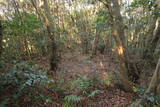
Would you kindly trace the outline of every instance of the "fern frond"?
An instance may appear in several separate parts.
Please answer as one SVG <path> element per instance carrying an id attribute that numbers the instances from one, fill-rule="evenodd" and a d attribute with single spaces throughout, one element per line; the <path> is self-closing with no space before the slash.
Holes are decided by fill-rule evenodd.
<path id="1" fill-rule="evenodd" d="M 89 94 L 88 97 L 91 98 L 92 98 L 103 91 L 100 90 L 95 90 Z"/>
<path id="2" fill-rule="evenodd" d="M 65 96 L 65 98 L 64 99 L 68 102 L 76 103 L 81 101 L 82 100 L 82 96 L 81 98 L 80 96 L 71 94 L 72 95 Z"/>

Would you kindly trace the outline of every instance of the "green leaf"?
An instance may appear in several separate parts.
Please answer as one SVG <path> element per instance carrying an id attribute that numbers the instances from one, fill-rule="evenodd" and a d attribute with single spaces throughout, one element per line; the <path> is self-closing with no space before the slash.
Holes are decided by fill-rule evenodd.
<path id="1" fill-rule="evenodd" d="M 91 98 L 102 92 L 103 91 L 97 90 L 92 91 L 94 92 L 90 92 L 92 93 L 87 96 L 90 98 Z"/>
<path id="2" fill-rule="evenodd" d="M 146 107 L 152 107 L 148 104 L 146 104 Z"/>
<path id="3" fill-rule="evenodd" d="M 72 95 L 74 94 L 66 96 L 65 97 L 64 99 L 68 102 L 74 102 L 72 103 L 80 102 L 82 99 L 83 98 L 77 95 Z"/>
<path id="4" fill-rule="evenodd" d="M 0 102 L 0 107 L 7 107 L 5 106 L 9 103 L 8 100 L 3 100 L 5 101 Z"/>
<path id="5" fill-rule="evenodd" d="M 141 104 L 139 104 L 138 107 L 145 107 Z"/>

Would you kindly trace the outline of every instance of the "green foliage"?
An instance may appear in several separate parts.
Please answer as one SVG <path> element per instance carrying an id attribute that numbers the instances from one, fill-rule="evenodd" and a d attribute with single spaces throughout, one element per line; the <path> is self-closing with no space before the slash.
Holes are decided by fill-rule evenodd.
<path id="1" fill-rule="evenodd" d="M 42 29 L 43 27 L 38 18 L 36 15 L 36 14 L 24 12 L 20 12 L 20 14 L 16 13 L 11 14 L 9 20 L 4 21 L 4 27 L 5 25 L 3 41 L 4 53 L 3 57 L 4 57 L 7 59 L 11 59 L 15 58 L 16 59 L 24 57 L 30 54 L 35 54 L 39 50 L 40 52 L 43 48 L 43 54 L 45 50 L 46 52 L 47 41 L 48 43 L 47 37 L 44 36 L 45 34 Z M 6 54 L 7 52 L 7 56 Z"/>
<path id="2" fill-rule="evenodd" d="M 44 86 L 52 82 L 52 81 L 48 79 L 47 75 L 43 72 L 41 71 L 44 70 L 38 67 L 38 66 L 31 62 L 19 62 L 21 63 L 16 63 L 14 67 L 9 71 L 11 72 L 4 73 L 0 75 L 0 93 L 4 93 L 8 92 L 7 94 L 3 95 L 4 100 L 0 103 L 1 105 L 10 104 L 15 104 L 16 102 L 18 105 L 21 100 L 22 95 L 24 97 L 22 98 L 29 97 L 31 101 L 36 100 L 34 101 L 39 100 L 43 101 L 50 100 L 50 98 L 46 96 L 41 93 L 44 89 Z M 6 102 L 10 99 L 13 99 L 9 102 Z M 36 92 L 33 91 L 37 90 L 36 91 Z"/>
<path id="3" fill-rule="evenodd" d="M 97 86 L 98 82 L 96 79 L 91 79 L 86 76 L 78 75 L 77 76 L 77 80 L 76 80 L 72 82 L 71 83 L 71 90 L 74 89 L 72 90 L 76 90 L 76 92 L 79 92 L 83 94 L 79 95 L 72 94 L 65 96 L 65 98 L 64 98 L 66 102 L 64 106 L 65 107 L 74 107 L 76 103 L 78 103 L 82 101 L 84 97 L 85 98 L 89 98 L 89 99 L 94 97 L 102 92 L 101 90 L 96 89 L 96 84 Z"/>
<path id="4" fill-rule="evenodd" d="M 7 107 L 5 106 L 9 103 L 8 100 L 3 100 L 5 101 L 0 102 L 0 107 Z"/>
<path id="5" fill-rule="evenodd" d="M 97 90 L 95 90 L 91 92 L 88 96 L 89 98 L 93 98 L 94 97 L 98 94 L 102 92 L 103 91 Z"/>
<path id="6" fill-rule="evenodd" d="M 152 11 L 154 15 L 159 15 L 160 13 L 160 12 L 159 8 L 156 8 L 156 3 L 155 5 L 156 0 L 134 0 L 131 5 L 133 7 L 143 7 L 145 9 L 149 9 L 149 11 Z"/>
<path id="7" fill-rule="evenodd" d="M 98 1 L 94 0 L 83 0 L 84 3 L 90 4 L 94 4 Z"/>
<path id="8" fill-rule="evenodd" d="M 72 107 L 77 103 L 81 101 L 82 101 L 82 97 L 81 97 L 77 95 L 72 95 L 74 94 L 66 96 L 65 96 L 64 100 L 67 102 L 64 104 L 64 107 Z"/>
<path id="9" fill-rule="evenodd" d="M 143 88 L 139 88 L 137 92 L 139 94 L 139 97 L 142 99 L 147 102 L 148 105 L 148 107 L 152 107 L 150 105 L 155 106 L 155 107 L 158 106 L 160 104 L 160 96 L 155 95 L 154 93 L 147 93 L 147 94 L 144 93 L 146 92 L 146 89 Z M 145 94 L 145 95 L 144 94 Z"/>
<path id="10" fill-rule="evenodd" d="M 106 46 L 104 42 L 100 42 L 97 47 L 97 49 L 101 52 L 99 53 L 104 53 L 105 49 L 105 45 Z"/>
<path id="11" fill-rule="evenodd" d="M 73 88 L 75 88 L 83 92 L 90 88 L 92 88 L 94 84 L 94 80 L 87 78 L 87 76 L 77 75 L 78 80 L 77 78 L 77 80 L 72 82 L 71 84 L 71 88 L 75 89 Z"/>
<path id="12" fill-rule="evenodd" d="M 35 14 L 23 12 L 24 13 L 17 14 L 13 14 L 12 16 L 12 20 L 9 20 L 7 23 L 7 27 L 9 32 L 10 30 L 10 33 L 15 34 L 15 36 L 23 36 L 18 34 L 29 33 L 30 33 L 39 28 L 40 28 L 41 25 L 40 24 L 36 15 Z"/>
<path id="13" fill-rule="evenodd" d="M 107 11 L 105 10 L 100 10 L 97 12 L 97 16 L 95 17 L 95 21 L 93 25 L 93 27 L 98 31 L 96 32 L 100 32 L 104 31 L 107 26 L 108 26 L 109 22 L 109 15 Z"/>
<path id="14" fill-rule="evenodd" d="M 153 7 L 156 0 L 134 0 L 131 5 L 132 6 L 136 7 L 143 6 L 144 8 L 148 8 L 151 9 Z"/>
<path id="15" fill-rule="evenodd" d="M 76 103 L 78 103 L 82 101 L 83 99 L 84 98 L 78 95 L 70 94 L 72 95 L 69 95 L 65 96 L 64 100 L 67 102 L 64 104 L 64 107 L 74 107 Z M 92 98 L 96 96 L 98 94 L 102 92 L 103 91 L 97 90 L 93 90 L 95 91 L 90 91 L 92 92 L 88 94 L 86 93 L 88 98 Z"/>
<path id="16" fill-rule="evenodd" d="M 96 95 L 101 93 L 103 91 L 96 89 L 96 85 L 100 84 L 97 82 L 99 81 L 93 78 L 93 79 L 88 78 L 87 76 L 77 75 L 77 80 L 76 80 L 72 82 L 71 83 L 71 89 L 73 89 L 77 91 L 77 92 L 81 92 L 84 97 L 87 98 L 92 98 L 96 96 Z M 65 104 L 68 105 L 68 103 L 71 105 L 73 105 L 77 102 L 80 102 L 82 99 L 82 97 L 78 95 L 71 94 L 71 95 L 66 96 L 65 99 L 66 100 L 69 102 L 67 103 Z"/>
<path id="17" fill-rule="evenodd" d="M 66 95 L 64 99 L 69 102 L 79 102 L 83 99 L 79 96 L 77 95 L 68 95 L 67 97 Z"/>
<path id="18" fill-rule="evenodd" d="M 160 104 L 160 97 L 153 94 L 154 93 L 150 93 L 148 94 L 142 98 L 146 100 L 149 102 L 151 102 L 151 104 L 158 105 Z"/>
<path id="19" fill-rule="evenodd" d="M 145 88 L 137 88 L 136 91 L 139 95 L 140 97 L 143 96 L 146 90 Z"/>

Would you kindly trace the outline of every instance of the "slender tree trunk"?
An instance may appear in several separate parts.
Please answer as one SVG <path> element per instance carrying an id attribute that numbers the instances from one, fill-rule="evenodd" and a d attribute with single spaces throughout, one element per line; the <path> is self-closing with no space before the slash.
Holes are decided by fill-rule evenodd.
<path id="1" fill-rule="evenodd" d="M 44 2 L 44 8 L 46 19 L 46 23 L 45 23 L 47 27 L 48 34 L 49 40 L 49 48 L 50 62 L 50 69 L 54 71 L 56 71 L 58 67 L 59 57 L 57 45 L 55 39 L 56 34 L 55 27 L 53 22 L 54 20 L 52 18 L 48 3 L 48 2 L 47 0 L 43 0 Z"/>
<path id="2" fill-rule="evenodd" d="M 0 58 L 1 60 L 2 51 L 3 47 L 2 49 L 2 43 L 3 35 L 2 30 L 3 32 L 2 21 L 1 19 L 0 21 Z"/>
<path id="3" fill-rule="evenodd" d="M 153 22 L 154 25 L 152 25 L 149 31 L 152 33 L 149 33 L 147 41 L 147 45 L 143 55 L 143 58 L 148 59 L 149 59 L 150 62 L 152 62 L 154 58 L 152 57 L 155 55 L 153 55 L 155 51 L 157 44 L 160 39 L 160 19 L 159 19 L 156 21 L 157 18 L 153 20 L 154 24 Z M 157 21 L 157 25 L 156 23 Z"/>
<path id="4" fill-rule="evenodd" d="M 43 24 L 45 19 L 44 14 L 43 16 L 38 6 L 37 7 L 38 3 L 35 1 L 37 0 L 31 0 L 31 3 L 35 9 L 37 15 L 41 24 Z M 46 46 L 42 45 L 41 46 L 41 52 L 42 54 L 40 55 L 45 56 L 47 52 Z M 45 31 L 43 31 L 43 32 L 45 36 Z M 39 33 L 39 35 L 40 35 L 40 34 Z"/>
<path id="5" fill-rule="evenodd" d="M 158 93 L 159 90 L 158 89 L 160 85 L 160 57 L 159 60 L 157 64 L 156 69 L 153 75 L 149 86 L 146 92 L 147 93 L 152 93 L 150 92 Z"/>
<path id="6" fill-rule="evenodd" d="M 100 36 L 100 35 L 96 30 L 96 34 L 95 37 L 96 35 L 95 40 L 93 46 L 92 53 L 92 57 L 95 55 L 97 55 L 97 47 L 99 42 Z"/>

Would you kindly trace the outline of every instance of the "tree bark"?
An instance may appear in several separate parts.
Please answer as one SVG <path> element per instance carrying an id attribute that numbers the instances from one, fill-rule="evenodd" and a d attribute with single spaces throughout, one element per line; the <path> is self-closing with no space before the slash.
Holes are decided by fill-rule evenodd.
<path id="1" fill-rule="evenodd" d="M 60 61 L 58 50 L 57 46 L 58 47 L 55 40 L 56 34 L 55 28 L 52 17 L 49 7 L 48 2 L 47 0 L 43 0 L 44 2 L 44 8 L 46 21 L 45 23 L 47 27 L 48 34 L 49 40 L 49 50 L 50 60 L 49 58 L 50 62 L 50 69 L 54 71 L 56 71 L 58 67 L 59 59 Z"/>
<path id="2" fill-rule="evenodd" d="M 160 57 L 159 60 L 157 64 L 156 69 L 153 75 L 149 86 L 146 92 L 146 93 L 150 93 L 153 92 L 157 94 L 158 92 L 157 88 L 158 90 L 160 83 Z"/>
<path id="3" fill-rule="evenodd" d="M 3 33 L 2 20 L 0 20 L 0 58 L 1 60 L 2 50 L 3 49 L 2 44 L 3 35 L 2 31 Z"/>
<path id="4" fill-rule="evenodd" d="M 92 57 L 95 55 L 97 55 L 97 49 L 100 37 L 100 34 L 96 31 L 95 39 L 92 50 Z"/>
<path id="5" fill-rule="evenodd" d="M 123 86 L 125 91 L 133 91 L 133 83 L 130 81 L 129 76 L 129 64 L 128 60 L 129 58 L 127 53 L 125 39 L 124 26 L 121 14 L 120 13 L 120 6 L 118 0 L 113 0 L 105 2 L 102 0 L 98 0 L 101 2 L 107 7 L 110 15 L 111 26 L 112 32 L 112 36 L 113 36 L 116 43 L 118 56 L 120 64 L 120 77 L 121 83 Z"/>
<path id="6" fill-rule="evenodd" d="M 120 8 L 119 4 L 117 0 L 112 0 L 111 2 L 113 6 L 112 6 L 110 10 L 111 10 L 111 14 L 113 14 L 112 23 L 112 34 L 116 42 L 118 55 L 119 56 L 120 68 L 121 72 L 120 70 L 120 78 L 122 82 L 122 84 L 125 90 L 128 91 L 133 91 L 133 85 L 129 78 L 129 69 L 128 64 L 129 66 L 128 58 L 129 60 L 128 56 L 125 42 L 124 24 L 123 23 L 122 17 L 120 13 Z"/>
<path id="7" fill-rule="evenodd" d="M 143 55 L 144 60 L 145 59 L 149 59 L 149 62 L 152 62 L 154 60 L 153 56 L 155 55 L 153 55 L 155 51 L 157 44 L 160 39 L 160 19 L 156 19 L 159 17 L 155 18 L 154 18 L 153 22 L 154 22 L 151 27 L 149 31 L 150 32 L 152 32 L 148 34 L 148 37 L 146 45 L 147 43 L 147 45 Z M 157 25 L 157 27 L 155 26 Z M 157 24 L 156 23 L 157 21 Z"/>

